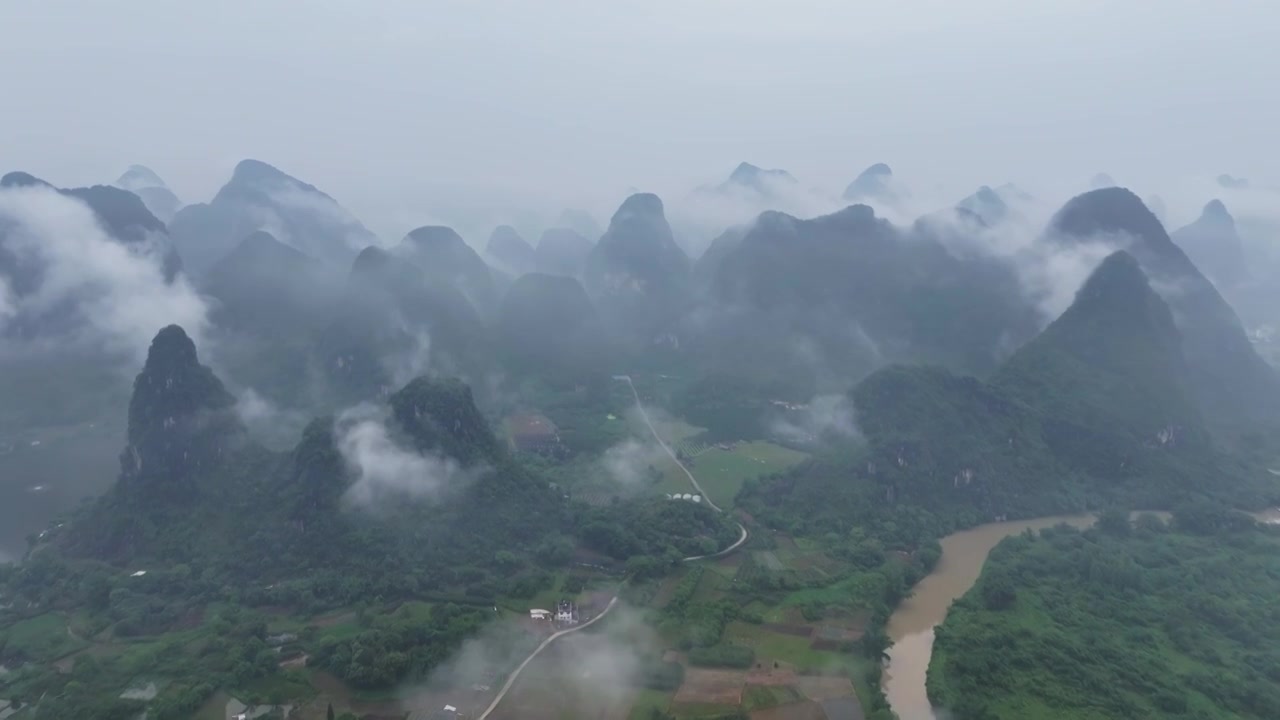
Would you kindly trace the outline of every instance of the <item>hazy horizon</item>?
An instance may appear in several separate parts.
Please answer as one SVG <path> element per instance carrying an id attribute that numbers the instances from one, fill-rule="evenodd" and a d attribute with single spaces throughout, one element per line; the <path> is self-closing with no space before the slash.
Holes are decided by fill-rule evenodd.
<path id="1" fill-rule="evenodd" d="M 741 161 L 789 170 L 805 186 L 836 194 L 867 165 L 886 161 L 926 206 L 1009 180 L 1059 197 L 1085 188 L 1093 173 L 1105 172 L 1144 195 L 1229 173 L 1269 187 L 1280 153 L 1271 141 L 1280 106 L 1259 90 L 1280 83 L 1280 49 L 1263 37 L 1280 22 L 1280 7 L 1258 3 L 1218 7 L 1172 2 L 1152 11 L 1093 2 L 1023 4 L 991 1 L 857 8 L 848 3 L 676 2 L 415 3 L 223 3 L 198 5 L 139 0 L 125 16 L 117 6 L 82 3 L 22 4 L 0 9 L 0 47 L 11 68 L 5 90 L 12 111 L 0 118 L 0 131 L 9 140 L 2 170 L 25 170 L 63 187 L 111 182 L 133 162 L 150 166 L 188 203 L 207 201 L 243 157 L 265 160 L 333 195 L 385 239 L 450 213 L 555 215 L 564 207 L 586 207 L 602 222 L 632 188 L 656 192 L 669 202 L 697 186 L 722 180 Z"/>

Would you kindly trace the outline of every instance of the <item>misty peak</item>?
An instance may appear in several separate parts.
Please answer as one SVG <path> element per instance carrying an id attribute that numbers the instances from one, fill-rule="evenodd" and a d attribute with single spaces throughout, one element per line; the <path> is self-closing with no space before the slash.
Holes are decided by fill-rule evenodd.
<path id="1" fill-rule="evenodd" d="M 980 202 L 994 204 L 1003 204 L 1003 200 L 990 186 L 982 185 L 971 197 Z"/>
<path id="2" fill-rule="evenodd" d="M 168 230 L 188 267 L 197 277 L 229 252 L 253 229 L 269 229 L 273 234 L 316 260 L 336 268 L 347 267 L 359 250 L 377 242 L 377 238 L 328 194 L 261 161 L 246 159 L 237 164 L 231 177 L 218 191 L 209 203 L 186 206 L 174 213 Z"/>
<path id="3" fill-rule="evenodd" d="M 1234 224 L 1234 219 L 1227 209 L 1224 203 L 1218 199 L 1214 199 L 1205 205 L 1202 211 L 1201 220 Z"/>
<path id="4" fill-rule="evenodd" d="M 485 250 L 490 254 L 499 257 L 511 253 L 532 254 L 533 248 L 520 234 L 516 229 L 509 225 L 499 225 L 492 231 Z"/>
<path id="5" fill-rule="evenodd" d="M 485 254 L 501 268 L 518 276 L 532 270 L 536 264 L 535 249 L 511 225 L 500 225 L 493 230 L 486 245 Z"/>
<path id="6" fill-rule="evenodd" d="M 957 205 L 957 210 L 970 214 L 985 225 L 992 225 L 998 223 L 1007 216 L 1009 209 L 1004 199 L 993 188 L 983 185 L 975 193 L 961 200 Z"/>
<path id="7" fill-rule="evenodd" d="M 823 219 L 840 224 L 854 227 L 863 226 L 876 223 L 877 219 L 874 209 L 868 205 L 859 203 L 853 204 L 819 219 Z"/>
<path id="8" fill-rule="evenodd" d="M 136 191 L 147 188 L 164 188 L 167 184 L 152 170 L 146 166 L 134 164 L 130 166 L 117 180 L 115 184 L 120 187 L 130 191 Z"/>
<path id="9" fill-rule="evenodd" d="M 1188 370 L 1182 347 L 1182 338 L 1168 304 L 1154 291 L 1137 258 L 1122 250 L 1108 255 L 1087 279 L 1066 311 L 1036 337 L 1017 351 L 994 376 L 994 384 L 1064 427 L 1071 426 L 1113 436 L 1117 444 L 1099 443 L 1091 463 L 1110 455 L 1104 465 L 1109 473 L 1124 472 L 1126 467 L 1153 450 L 1151 438 L 1174 427 L 1182 445 L 1207 442 L 1200 413 L 1190 395 Z"/>
<path id="10" fill-rule="evenodd" d="M 20 171 L 15 171 L 6 174 L 0 178 L 0 187 L 9 188 L 20 188 L 41 186 L 51 189 L 56 189 L 53 185 L 28 173 Z"/>
<path id="11" fill-rule="evenodd" d="M 234 168 L 231 178 L 215 196 L 214 204 L 229 197 L 250 196 L 265 204 L 275 204 L 270 194 L 290 190 L 312 193 L 336 206 L 336 201 L 315 187 L 292 176 L 265 162 L 253 159 L 243 159 Z"/>
<path id="12" fill-rule="evenodd" d="M 491 243 L 497 241 L 501 243 L 518 242 L 525 242 L 523 238 L 515 228 L 510 225 L 503 224 L 495 227 L 490 236 L 489 241 Z"/>
<path id="13" fill-rule="evenodd" d="M 474 249 L 455 231 L 450 226 L 422 226 L 408 233 L 396 250 L 397 254 L 408 259 L 423 271 L 430 282 L 439 286 L 448 286 L 462 293 L 471 304 L 482 313 L 488 315 L 496 309 L 498 293 L 491 269 Z"/>
<path id="14" fill-rule="evenodd" d="M 614 215 L 612 222 L 617 222 L 620 216 L 632 214 L 657 217 L 664 217 L 664 206 L 662 200 L 654 193 L 635 193 L 626 198 Z"/>
<path id="15" fill-rule="evenodd" d="M 845 190 L 843 196 L 845 200 L 855 200 L 871 198 L 883 198 L 891 195 L 890 185 L 893 175 L 891 168 L 886 163 L 876 163 L 862 171 Z"/>
<path id="16" fill-rule="evenodd" d="M 171 325 L 160 330 L 151 344 L 143 370 L 136 378 L 129 407 L 128 428 L 128 445 L 122 459 L 124 489 L 173 497 L 185 497 L 193 490 L 199 474 L 210 469 L 213 463 L 226 449 L 229 437 L 241 429 L 233 413 L 235 400 L 209 368 L 199 363 L 194 342 L 179 325 Z"/>
<path id="17" fill-rule="evenodd" d="M 1115 187 L 1116 183 L 1112 176 L 1104 172 L 1096 173 L 1091 179 L 1090 184 L 1091 189 L 1099 189 Z"/>
<path id="18" fill-rule="evenodd" d="M 351 276 L 362 276 L 379 272 L 393 262 L 392 256 L 384 249 L 374 246 L 369 246 L 360 252 L 354 260 L 351 271 Z"/>
<path id="19" fill-rule="evenodd" d="M 1013 182 L 1007 182 L 994 189 L 1001 198 L 1007 202 L 1030 202 L 1035 199 L 1032 195 Z"/>
<path id="20" fill-rule="evenodd" d="M 172 324 L 160 330 L 151 343 L 143 372 L 156 372 L 166 369 L 193 367 L 199 364 L 194 342 L 180 325 Z"/>
<path id="21" fill-rule="evenodd" d="M 795 217 L 780 211 L 768 210 L 761 213 L 755 220 L 754 227 L 769 233 L 780 232 L 785 233 L 794 232 L 795 224 L 800 221 Z"/>
<path id="22" fill-rule="evenodd" d="M 1168 244 L 1168 236 L 1158 219 L 1135 193 L 1127 189 L 1118 187 L 1107 187 L 1086 192 L 1071 199 L 1055 215 L 1049 224 L 1052 229 L 1063 235 L 1083 239 L 1098 234 L 1127 233 L 1148 243 Z"/>
<path id="23" fill-rule="evenodd" d="M 194 342 L 180 325 L 173 324 L 160 330 L 151 343 L 143 369 L 136 379 L 130 406 L 129 432 L 131 443 L 137 443 L 146 435 L 165 431 L 184 419 L 195 422 L 201 411 L 230 407 L 235 401 L 209 368 L 200 364 Z"/>
<path id="24" fill-rule="evenodd" d="M 463 238 L 451 227 L 439 225 L 432 226 L 423 226 L 410 231 L 405 238 L 405 242 L 411 244 L 419 249 L 453 247 L 466 244 Z"/>
<path id="25" fill-rule="evenodd" d="M 1149 283 L 1138 262 L 1132 255 L 1124 251 L 1117 251 L 1106 257 L 1086 280 L 1077 294 L 1077 304 L 1084 300 L 1100 303 L 1116 309 L 1127 304 L 1127 300 L 1139 288 L 1150 290 Z"/>
<path id="26" fill-rule="evenodd" d="M 676 242 L 659 196 L 649 193 L 637 193 L 628 197 L 614 214 L 606 231 L 588 255 L 584 269 L 584 285 L 589 295 L 600 304 L 601 313 L 608 321 L 633 328 L 632 337 L 651 340 L 659 329 L 665 327 L 683 310 L 689 288 L 690 260 Z"/>
<path id="27" fill-rule="evenodd" d="M 232 182 L 238 181 L 251 184 L 263 182 L 277 183 L 282 182 L 297 182 L 297 180 L 269 164 L 255 159 L 244 159 L 237 164 L 232 175 Z"/>
<path id="28" fill-rule="evenodd" d="M 763 191 L 762 183 L 769 181 L 781 181 L 789 183 L 796 183 L 795 178 L 787 171 L 780 169 L 764 169 L 747 162 L 741 162 L 729 176 L 728 183 Z"/>
<path id="29" fill-rule="evenodd" d="M 1234 219 L 1224 204 L 1217 198 L 1205 205 L 1199 218 L 1190 224 L 1171 233 L 1172 241 L 1186 253 L 1198 269 L 1206 275 L 1219 290 L 1230 290 L 1248 279 L 1251 273 L 1242 240 L 1239 236 Z"/>
<path id="30" fill-rule="evenodd" d="M 437 451 L 465 465 L 498 461 L 502 456 L 502 450 L 486 420 L 475 405 L 471 388 L 458 378 L 430 378 L 425 376 L 416 378 L 389 399 L 393 414 L 398 423 L 413 440 L 416 447 L 422 451 Z"/>

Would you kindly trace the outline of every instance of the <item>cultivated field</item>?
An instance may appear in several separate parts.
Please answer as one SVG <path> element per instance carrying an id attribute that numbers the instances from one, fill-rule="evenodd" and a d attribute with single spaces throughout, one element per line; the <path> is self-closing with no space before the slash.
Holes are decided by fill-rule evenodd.
<path id="1" fill-rule="evenodd" d="M 771 708 L 752 711 L 750 715 L 751 720 L 829 720 L 820 705 L 812 701 L 801 701 Z"/>
<path id="2" fill-rule="evenodd" d="M 686 670 L 685 680 L 673 699 L 677 704 L 690 705 L 740 705 L 746 681 L 746 673 L 742 671 L 724 670 L 691 667 Z"/>
<path id="3" fill-rule="evenodd" d="M 738 492 L 747 480 L 783 471 L 806 459 L 806 454 L 763 441 L 746 443 L 740 441 L 727 450 L 715 445 L 705 445 L 698 443 L 684 443 L 683 448 L 698 447 L 696 454 L 689 453 L 690 459 L 686 463 L 712 501 L 722 507 L 731 507 Z M 687 478 L 674 462 L 667 460 L 657 467 L 663 472 L 663 478 L 656 489 L 664 493 L 693 493 Z"/>

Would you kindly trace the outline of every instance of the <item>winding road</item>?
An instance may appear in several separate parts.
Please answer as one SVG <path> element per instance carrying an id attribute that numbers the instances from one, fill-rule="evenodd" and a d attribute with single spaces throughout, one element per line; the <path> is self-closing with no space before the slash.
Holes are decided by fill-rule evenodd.
<path id="1" fill-rule="evenodd" d="M 585 623 L 554 633 L 545 639 L 510 675 L 494 699 L 482 714 L 478 716 L 477 720 L 485 720 L 498 707 L 527 665 L 541 652 L 558 638 L 584 629 L 597 622 L 604 617 L 614 608 L 619 599 L 615 595 L 601 613 Z"/>
<path id="2" fill-rule="evenodd" d="M 712 509 L 718 513 L 724 513 L 723 509 L 713 503 L 710 497 L 701 487 L 693 474 L 680 460 L 677 455 L 672 449 L 662 438 L 651 421 L 643 405 L 636 389 L 629 375 L 615 375 L 613 379 L 626 382 L 631 390 L 641 417 L 656 441 L 687 477 L 694 488 Z M 742 523 L 734 521 L 741 533 L 739 539 L 727 548 L 716 553 L 683 558 L 682 562 L 687 562 L 724 556 L 740 547 L 748 538 L 748 531 Z"/>
<path id="3" fill-rule="evenodd" d="M 500 704 L 513 686 L 522 672 L 538 654 L 560 637 L 586 628 L 603 618 L 614 608 L 618 601 L 616 594 L 601 613 L 587 622 L 574 627 L 559 631 L 546 638 L 509 676 L 497 695 L 483 713 L 478 716 L 477 720 L 486 720 Z M 679 459 L 675 453 L 660 436 L 645 410 L 630 376 L 626 375 L 613 376 L 615 380 L 624 381 L 629 385 L 642 419 L 657 442 L 688 478 L 691 484 L 705 500 L 707 505 L 719 514 L 724 512 L 720 507 L 716 506 L 698 483 L 695 477 Z M 683 558 L 682 563 L 721 557 L 733 552 L 747 541 L 749 536 L 747 529 L 742 523 L 736 522 L 741 534 L 738 540 L 727 548 L 716 553 Z"/>
<path id="4" fill-rule="evenodd" d="M 636 403 L 637 408 L 644 422 L 657 442 L 669 456 L 685 474 L 694 488 L 712 509 L 718 512 L 723 512 L 721 508 L 714 504 L 709 495 L 703 490 L 694 476 L 680 460 L 674 451 L 663 440 L 652 423 L 640 399 L 630 376 L 626 375 L 617 375 L 614 379 L 626 382 L 630 388 Z"/>

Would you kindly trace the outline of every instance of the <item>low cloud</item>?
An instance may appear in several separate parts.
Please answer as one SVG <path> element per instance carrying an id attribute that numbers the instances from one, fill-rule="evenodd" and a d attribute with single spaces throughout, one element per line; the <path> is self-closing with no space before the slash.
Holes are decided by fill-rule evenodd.
<path id="1" fill-rule="evenodd" d="M 43 187 L 0 189 L 0 220 L 4 227 L 4 248 L 17 259 L 20 267 L 39 268 L 38 283 L 21 294 L 12 284 L 0 289 L 0 332 L 9 324 L 28 318 L 46 327 L 50 317 L 66 318 L 61 324 L 64 338 L 93 342 L 142 360 L 154 335 L 167 324 L 180 324 L 199 344 L 207 326 L 207 306 L 182 276 L 167 284 L 161 265 L 161 254 L 155 245 L 127 246 L 109 236 L 86 204 Z"/>
<path id="2" fill-rule="evenodd" d="M 8 282 L 4 277 L 0 277 L 0 329 L 2 329 L 7 321 L 16 315 L 17 309 L 16 300 L 11 291 Z"/>
<path id="3" fill-rule="evenodd" d="M 380 244 L 363 226 L 357 218 L 334 200 L 315 191 L 309 191 L 293 186 L 288 186 L 271 192 L 270 197 L 280 207 L 289 211 L 299 211 L 316 216 L 331 226 L 343 228 L 344 234 L 343 240 L 349 249 L 357 252 L 372 244 Z M 295 240 L 282 240 L 291 244 L 305 243 L 305 239 L 299 238 Z M 307 251 L 307 247 L 299 247 L 300 250 Z"/>
<path id="4" fill-rule="evenodd" d="M 343 412 L 338 419 L 335 431 L 337 448 L 356 478 L 347 492 L 347 500 L 355 505 L 367 507 L 406 499 L 436 502 L 472 482 L 485 469 L 481 468 L 465 468 L 451 458 L 433 454 L 423 454 L 397 443 L 387 426 L 384 412 L 369 405 L 361 405 Z"/>
<path id="5" fill-rule="evenodd" d="M 298 438 L 309 419 L 307 415 L 299 411 L 279 407 L 252 388 L 246 388 L 237 399 L 235 410 L 242 424 L 256 437 L 270 447 L 282 450 L 288 449 L 297 443 Z"/>
<path id="6" fill-rule="evenodd" d="M 546 648 L 527 665 L 494 715 L 498 717 L 513 717 L 520 713 L 512 711 L 535 701 L 547 705 L 541 709 L 562 717 L 603 717 L 625 707 L 643 681 L 645 663 L 655 661 L 661 645 L 653 630 L 638 612 L 620 603 L 591 630 L 564 636 Z M 481 702 L 475 707 L 467 706 L 467 699 L 493 695 L 470 692 L 473 686 L 486 685 L 496 691 L 502 680 L 525 660 L 542 638 L 520 627 L 512 618 L 492 624 L 476 637 L 467 641 L 457 653 L 433 671 L 425 682 L 401 692 L 403 711 L 435 711 L 443 699 L 474 718 L 485 710 Z M 555 691 L 548 696 L 544 688 L 553 682 Z M 604 599 L 594 611 L 603 610 Z"/>
<path id="7" fill-rule="evenodd" d="M 1086 279 L 1109 254 L 1130 244 L 1133 239 L 1125 235 L 1101 236 L 1058 243 L 1046 237 L 1046 230 L 1057 207 L 1041 204 L 1030 198 L 1004 197 L 1010 208 L 1008 218 L 987 227 L 952 211 L 936 212 L 922 219 L 932 234 L 956 257 L 984 257 L 999 261 L 1012 269 L 1028 302 L 1035 307 L 1045 324 L 1059 316 L 1071 303 Z"/>
<path id="8" fill-rule="evenodd" d="M 630 438 L 608 449 L 599 460 L 604 472 L 611 480 L 624 487 L 638 487 L 647 482 L 652 474 L 650 468 L 657 468 L 667 457 L 665 452 L 655 441 L 643 442 L 634 438 Z"/>
<path id="9" fill-rule="evenodd" d="M 762 174 L 756 178 L 757 187 L 727 183 L 718 186 L 701 188 L 683 197 L 676 198 L 667 204 L 667 216 L 678 241 L 694 259 L 701 255 L 714 239 L 728 228 L 750 224 L 761 213 L 772 209 L 801 218 L 815 217 L 833 212 L 847 205 L 834 196 L 819 190 L 807 187 L 792 179 Z"/>
<path id="10" fill-rule="evenodd" d="M 384 356 L 382 362 L 391 380 L 393 389 L 399 389 L 415 378 L 425 375 L 431 366 L 431 336 L 425 329 L 410 327 L 402 321 L 402 329 L 407 339 L 407 345 L 398 351 Z"/>
<path id="11" fill-rule="evenodd" d="M 769 425 L 773 434 L 793 442 L 810 443 L 824 440 L 856 438 L 860 436 L 855 420 L 853 405 L 846 394 L 826 394 L 816 396 L 803 408 L 789 411 Z"/>

